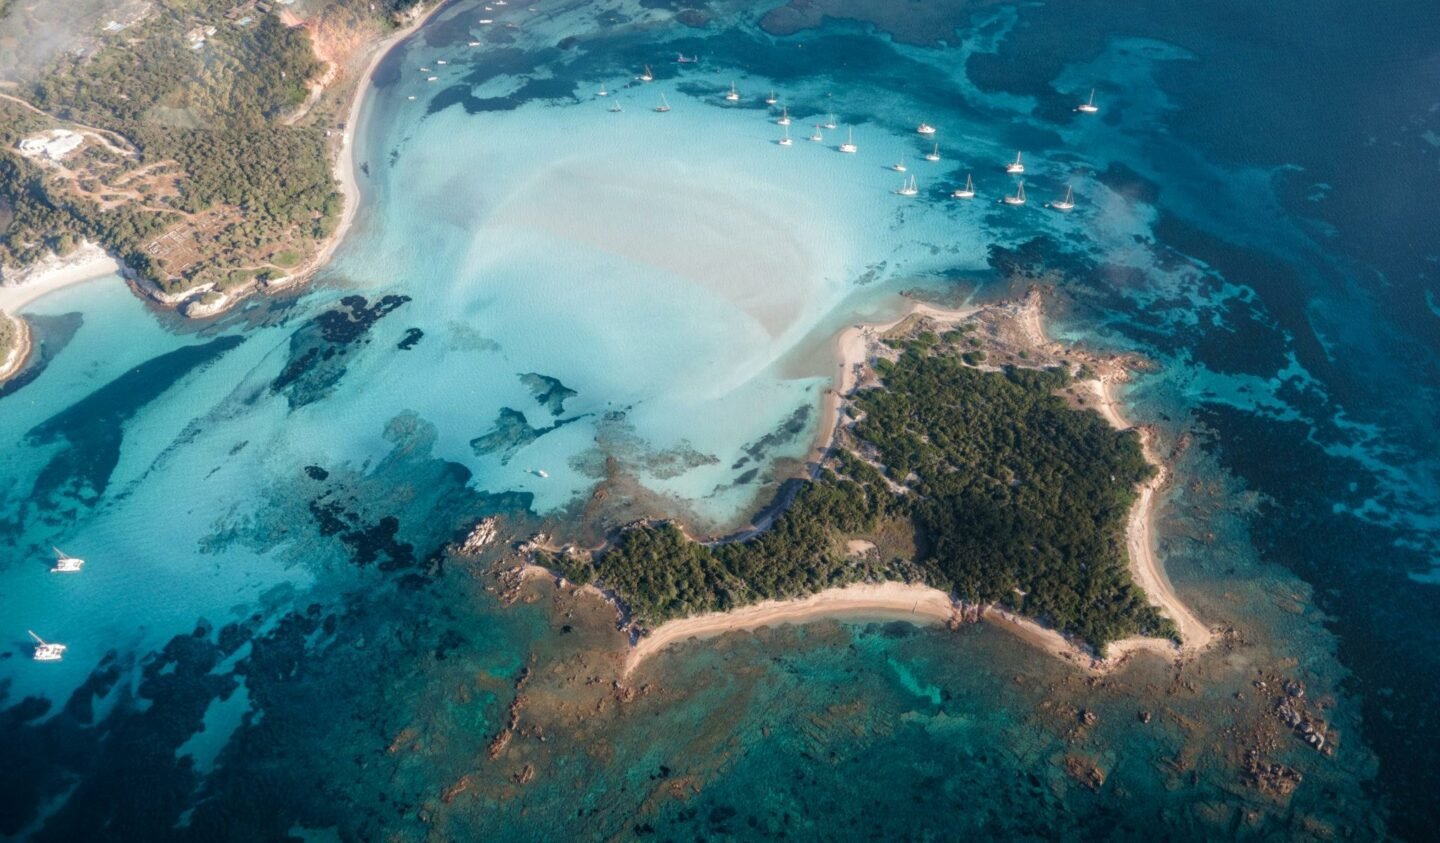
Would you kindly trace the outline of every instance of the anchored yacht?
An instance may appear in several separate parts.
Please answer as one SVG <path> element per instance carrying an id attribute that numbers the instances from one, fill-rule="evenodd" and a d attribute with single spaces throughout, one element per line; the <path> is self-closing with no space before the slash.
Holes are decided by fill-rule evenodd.
<path id="1" fill-rule="evenodd" d="M 791 124 L 791 119 L 788 114 L 788 108 L 782 105 L 782 116 L 776 121 L 778 125 L 787 126 Z"/>
<path id="2" fill-rule="evenodd" d="M 971 175 L 967 173 L 967 178 L 964 187 L 956 190 L 952 194 L 953 197 L 959 199 L 973 199 L 976 194 L 974 189 L 973 182 Z"/>
<path id="3" fill-rule="evenodd" d="M 937 162 L 941 160 L 938 150 L 938 142 L 934 147 L 931 153 L 929 153 L 924 156 L 927 161 L 933 162 Z"/>
<path id="4" fill-rule="evenodd" d="M 669 112 L 671 109 L 663 93 L 660 94 L 660 104 L 654 107 L 653 111 L 661 113 Z"/>
<path id="5" fill-rule="evenodd" d="M 933 136 L 936 132 L 936 128 L 927 123 L 922 122 L 917 128 L 917 132 L 922 135 L 929 136 Z"/>
<path id="6" fill-rule="evenodd" d="M 793 142 L 789 135 L 788 126 L 783 127 L 784 132 L 783 136 L 777 143 L 782 146 L 791 146 Z"/>
<path id="7" fill-rule="evenodd" d="M 653 73 L 650 66 L 648 64 L 644 66 L 644 72 L 637 78 L 643 82 L 651 82 L 654 78 Z"/>
<path id="8" fill-rule="evenodd" d="M 70 573 L 79 572 L 85 563 L 83 559 L 71 556 L 56 548 L 52 548 L 56 556 L 56 563 L 52 566 L 51 571 L 57 573 Z"/>
<path id="9" fill-rule="evenodd" d="M 918 188 L 915 177 L 911 175 L 908 180 L 902 183 L 902 187 L 895 192 L 899 195 L 909 197 L 918 195 Z"/>
<path id="10" fill-rule="evenodd" d="M 1023 174 L 1025 171 L 1021 156 L 1021 152 L 1017 152 L 1016 160 L 1006 165 L 1005 170 L 1009 174 Z"/>
<path id="11" fill-rule="evenodd" d="M 899 161 L 891 166 L 891 169 L 897 172 L 906 172 L 907 168 L 904 159 L 903 151 Z"/>
<path id="12" fill-rule="evenodd" d="M 809 136 L 808 140 L 815 142 L 823 142 L 824 138 L 821 132 L 821 124 L 815 124 L 815 131 Z"/>
<path id="13" fill-rule="evenodd" d="M 726 93 L 724 97 L 726 101 L 732 102 L 736 102 L 740 100 L 740 94 L 734 82 L 732 80 L 732 85 L 730 91 Z"/>
<path id="14" fill-rule="evenodd" d="M 1075 206 L 1073 199 L 1073 187 L 1067 185 L 1066 193 L 1063 199 L 1057 202 L 1048 203 L 1050 204 L 1047 206 L 1059 211 L 1066 212 L 1073 210 Z"/>
<path id="15" fill-rule="evenodd" d="M 835 117 L 833 113 L 828 115 L 827 120 L 822 126 L 825 130 L 833 130 L 837 128 L 837 125 Z"/>
<path id="16" fill-rule="evenodd" d="M 853 128 L 847 130 L 847 141 L 839 146 L 838 150 L 843 153 L 854 153 L 858 152 L 858 148 L 853 139 Z"/>
<path id="17" fill-rule="evenodd" d="M 33 654 L 34 661 L 58 661 L 62 659 L 64 651 L 68 648 L 63 644 L 47 643 L 32 631 L 28 634 L 37 642 Z"/>
<path id="18" fill-rule="evenodd" d="M 1075 110 L 1079 112 L 1091 114 L 1098 113 L 1099 109 L 1095 102 L 1095 89 L 1092 87 L 1088 101 L 1077 106 Z"/>
<path id="19" fill-rule="evenodd" d="M 772 90 L 769 94 L 764 101 L 767 105 L 772 106 L 778 103 L 778 98 L 775 92 Z"/>
<path id="20" fill-rule="evenodd" d="M 619 101 L 612 101 L 612 105 L 610 106 L 608 110 L 613 113 L 618 113 L 624 111 Z"/>
<path id="21" fill-rule="evenodd" d="M 1026 199 L 1023 180 L 1017 185 L 1017 193 L 1014 195 L 1006 195 L 1002 200 L 1004 204 L 1015 206 L 1022 206 L 1026 203 Z"/>
<path id="22" fill-rule="evenodd" d="M 602 85 L 596 95 L 600 97 L 608 97 L 610 92 L 606 89 L 604 85 Z"/>

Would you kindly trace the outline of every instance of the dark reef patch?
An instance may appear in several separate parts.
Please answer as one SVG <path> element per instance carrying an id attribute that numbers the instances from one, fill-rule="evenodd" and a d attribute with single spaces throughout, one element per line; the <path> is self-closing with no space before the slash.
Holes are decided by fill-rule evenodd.
<path id="1" fill-rule="evenodd" d="M 271 384 L 271 392 L 285 394 L 292 409 L 313 403 L 328 395 L 345 375 L 347 362 L 370 340 L 370 333 L 377 322 L 411 300 L 407 295 L 386 295 L 372 305 L 363 296 L 353 295 L 342 298 L 337 307 L 324 312 L 302 325 L 291 337 L 287 364 Z"/>
<path id="2" fill-rule="evenodd" d="M 397 344 L 397 348 L 401 350 L 409 350 L 414 348 L 424 336 L 424 332 L 418 328 L 413 327 L 407 329 L 404 336 Z"/>
<path id="3" fill-rule="evenodd" d="M 546 434 L 582 418 L 581 416 L 558 420 L 546 427 L 532 427 L 523 412 L 507 407 L 502 407 L 497 417 L 494 428 L 489 432 L 470 441 L 470 447 L 477 456 L 499 454 L 501 465 L 507 464 L 517 452 Z"/>
<path id="4" fill-rule="evenodd" d="M 119 457 L 125 423 L 139 411 L 189 374 L 210 364 L 245 340 L 239 336 L 226 336 L 202 344 L 183 347 L 143 362 L 64 410 L 32 428 L 27 434 L 28 443 L 41 445 L 64 441 L 65 445 L 40 472 L 30 493 L 30 503 L 43 509 L 54 508 L 62 498 L 84 506 L 92 505 L 104 494 Z"/>
<path id="5" fill-rule="evenodd" d="M 553 416 L 558 417 L 563 414 L 565 401 L 579 393 L 567 387 L 562 382 L 555 378 L 531 372 L 519 374 L 519 378 L 530 390 L 536 401 L 547 409 Z"/>

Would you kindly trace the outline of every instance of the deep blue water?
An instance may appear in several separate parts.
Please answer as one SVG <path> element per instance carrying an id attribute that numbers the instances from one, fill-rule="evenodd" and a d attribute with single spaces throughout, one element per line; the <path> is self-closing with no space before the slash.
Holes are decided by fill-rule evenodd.
<path id="1" fill-rule="evenodd" d="M 296 300 L 260 302 L 201 331 L 148 311 L 116 284 L 79 287 L 35 304 L 41 361 L 0 392 L 0 431 L 14 443 L 0 458 L 0 609 L 12 622 L 0 667 L 0 833 L 49 839 L 694 838 L 1271 838 L 1430 838 L 1440 781 L 1433 712 L 1440 697 L 1440 401 L 1440 229 L 1428 204 L 1440 191 L 1440 11 L 1430 2 L 1394 2 L 1381 13 L 1336 3 L 1126 3 L 950 6 L 934 31 L 839 13 L 821 27 L 775 38 L 757 25 L 771 4 L 708 4 L 709 24 L 689 27 L 652 4 L 540 4 L 537 13 L 455 4 L 383 62 L 358 142 L 371 174 L 357 235 L 323 283 Z M 916 287 L 937 296 L 1001 297 L 1044 283 L 1057 336 L 1143 355 L 1155 365 L 1126 392 L 1129 416 L 1155 424 L 1178 472 L 1158 524 L 1167 573 L 1202 618 L 1231 631 L 1221 649 L 1179 670 L 1150 659 L 1094 683 L 986 625 L 951 634 L 890 624 L 818 624 L 685 645 L 645 666 L 628 691 L 614 686 L 623 642 L 607 605 L 536 583 L 502 606 L 483 567 L 443 552 L 481 515 L 506 514 L 506 539 L 565 529 L 595 512 L 597 483 L 620 513 L 671 508 L 716 519 L 769 493 L 737 460 L 799 456 L 824 369 L 808 363 L 827 334 Z M 527 261 L 494 258 L 538 226 L 503 200 L 587 140 L 628 179 L 637 159 L 685 184 L 687 155 L 726 169 L 730 193 L 759 189 L 826 245 L 818 257 L 771 265 L 792 273 L 849 259 L 848 275 L 763 301 L 799 315 L 755 328 L 744 308 L 674 281 L 705 273 L 687 265 L 660 279 L 689 312 L 639 286 L 576 292 L 571 268 L 610 265 L 567 245 Z M 775 128 L 754 94 L 781 88 L 802 137 L 826 111 L 858 129 L 864 158 L 843 176 L 800 139 L 788 169 L 773 163 Z M 1011 184 L 996 166 L 1024 148 L 1036 199 L 1073 184 L 1081 206 L 1068 217 L 945 198 L 968 170 L 990 199 Z M 1339 736 L 1333 754 L 1317 753 L 1276 723 L 1273 689 L 1296 678 Z M 913 206 L 895 204 L 890 156 L 927 151 L 912 132 L 918 114 L 938 126 L 945 159 Z M 649 62 L 679 119 L 637 141 L 592 95 L 604 83 L 625 100 L 627 120 L 649 117 L 651 90 L 628 80 Z M 1288 797 L 1267 796 L 1247 783 L 1251 749 L 1304 775 Z M 33 626 L 72 645 L 63 665 L 32 665 L 21 637 Z M 83 576 L 56 582 L 42 564 L 52 542 L 92 558 Z M 718 326 L 745 333 L 753 355 L 715 361 Z M 722 396 L 675 396 L 698 375 L 735 386 Z M 733 113 L 716 100 L 733 77 L 748 97 Z M 738 206 L 727 194 L 704 200 L 717 218 Z M 1071 111 L 1094 85 L 1101 114 Z M 548 486 L 521 468 L 543 463 L 555 476 Z M 416 70 L 449 57 L 437 84 Z"/>

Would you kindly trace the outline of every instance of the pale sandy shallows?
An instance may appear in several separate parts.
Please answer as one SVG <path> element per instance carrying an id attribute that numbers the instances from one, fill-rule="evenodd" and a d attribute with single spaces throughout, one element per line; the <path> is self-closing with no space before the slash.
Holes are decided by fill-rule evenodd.
<path id="1" fill-rule="evenodd" d="M 714 613 L 666 622 L 641 639 L 629 654 L 625 670 L 627 674 L 645 659 L 675 642 L 784 623 L 803 623 L 824 618 L 848 617 L 907 620 L 918 623 L 946 622 L 957 615 L 958 606 L 947 593 L 926 586 L 886 583 L 853 585 L 824 591 L 809 597 L 785 601 L 767 601 L 726 613 Z M 1184 657 L 1201 651 L 1213 640 L 1213 633 L 1179 599 L 1161 569 L 1155 553 L 1152 522 L 1156 493 L 1167 478 L 1167 470 L 1151 451 L 1148 436 L 1143 439 L 1146 458 L 1160 469 L 1154 478 L 1143 485 L 1127 522 L 1126 543 L 1133 578 L 1153 603 L 1161 608 L 1180 630 L 1181 647 L 1163 639 L 1135 637 L 1111 643 L 1099 659 L 1054 629 L 995 607 L 985 608 L 982 618 L 1087 671 L 1098 674 L 1115 669 L 1136 652 L 1151 651 L 1166 657 Z M 848 328 L 835 340 L 840 363 L 835 392 L 826 402 L 825 419 L 838 422 L 840 397 L 855 388 L 855 372 L 867 359 L 872 340 L 917 312 L 944 322 L 956 322 L 974 313 L 978 308 L 949 311 L 918 303 L 901 317 L 885 325 L 865 325 Z M 1131 426 L 1119 411 L 1110 383 L 1096 380 L 1090 386 L 1100 403 L 1100 412 L 1113 427 L 1123 430 Z M 1023 314 L 1037 344 L 1046 342 L 1038 306 L 1030 305 Z"/>

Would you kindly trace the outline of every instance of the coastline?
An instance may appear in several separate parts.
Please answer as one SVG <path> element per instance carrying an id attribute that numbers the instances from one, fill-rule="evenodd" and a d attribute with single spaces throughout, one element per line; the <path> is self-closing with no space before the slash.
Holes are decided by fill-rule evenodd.
<path id="1" fill-rule="evenodd" d="M 119 262 L 99 247 L 87 241 L 66 257 L 51 256 L 16 274 L 19 279 L 12 282 L 8 276 L 0 286 L 0 315 L 14 321 L 18 334 L 17 341 L 0 361 L 0 384 L 18 374 L 29 359 L 33 344 L 31 328 L 20 312 L 43 297 L 66 288 L 108 276 L 122 274 L 123 268 Z"/>
<path id="2" fill-rule="evenodd" d="M 1139 428 L 1145 460 L 1157 468 L 1156 475 L 1142 485 L 1126 522 L 1126 546 L 1132 578 L 1153 604 L 1161 608 L 1176 626 L 1181 643 L 1159 638 L 1133 637 L 1109 643 L 1099 655 L 1044 624 L 994 606 L 978 607 L 978 617 L 1095 676 L 1120 668 L 1134 653 L 1147 652 L 1178 660 L 1193 656 L 1213 642 L 1213 632 L 1180 601 L 1162 570 L 1154 550 L 1153 519 L 1157 492 L 1169 478 L 1168 466 L 1154 453 L 1149 430 Z M 951 622 L 968 608 L 938 589 L 911 583 L 855 584 L 792 600 L 771 600 L 733 610 L 673 620 L 659 625 L 629 649 L 623 673 L 627 677 L 640 663 L 674 643 L 692 638 L 709 638 L 733 631 L 841 617 L 879 617 L 923 623 Z M 817 445 L 822 460 L 831 450 L 844 419 L 845 398 L 857 387 L 875 344 L 882 336 L 918 314 L 944 325 L 962 321 L 987 308 L 975 306 L 950 310 L 914 301 L 900 317 L 885 323 L 858 324 L 842 330 L 833 344 L 839 361 L 835 387 L 826 394 L 822 418 L 830 422 Z M 1041 298 L 1033 292 L 1022 303 L 1006 306 L 1029 347 L 1038 349 L 1052 344 L 1044 331 Z M 1118 431 L 1134 427 L 1120 412 L 1111 379 L 1099 378 L 1081 384 L 1099 400 L 1098 412 Z"/>

